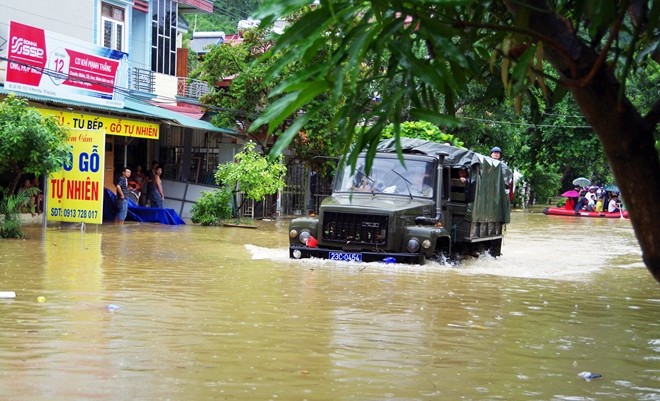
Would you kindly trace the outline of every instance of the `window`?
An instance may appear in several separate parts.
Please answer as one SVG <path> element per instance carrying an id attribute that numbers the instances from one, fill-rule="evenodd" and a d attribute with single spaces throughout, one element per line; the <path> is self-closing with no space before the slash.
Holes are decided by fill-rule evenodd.
<path id="1" fill-rule="evenodd" d="M 153 3 L 152 26 L 152 40 L 151 67 L 152 71 L 174 76 L 176 75 L 176 44 L 178 23 L 177 0 L 158 0 Z"/>
<path id="2" fill-rule="evenodd" d="M 101 39 L 103 48 L 104 47 L 116 50 L 123 51 L 125 47 L 124 43 L 125 37 L 125 9 L 106 3 L 102 3 L 101 16 L 102 28 Z"/>

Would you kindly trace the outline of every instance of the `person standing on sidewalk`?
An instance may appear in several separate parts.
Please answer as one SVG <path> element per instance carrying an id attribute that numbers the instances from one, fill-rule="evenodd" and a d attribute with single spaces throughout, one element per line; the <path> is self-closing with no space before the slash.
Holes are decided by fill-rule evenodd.
<path id="1" fill-rule="evenodd" d="M 159 166 L 155 168 L 155 173 L 153 179 L 153 189 L 150 193 L 151 207 L 159 208 L 163 208 L 164 197 L 164 193 L 162 187 L 162 183 L 161 176 L 163 169 Z"/>
<path id="2" fill-rule="evenodd" d="M 115 222 L 122 225 L 125 219 L 127 215 L 128 201 L 126 197 L 128 193 L 128 179 L 131 174 L 131 170 L 124 166 L 120 175 L 117 180 L 116 187 L 117 192 L 116 197 L 116 215 Z"/>

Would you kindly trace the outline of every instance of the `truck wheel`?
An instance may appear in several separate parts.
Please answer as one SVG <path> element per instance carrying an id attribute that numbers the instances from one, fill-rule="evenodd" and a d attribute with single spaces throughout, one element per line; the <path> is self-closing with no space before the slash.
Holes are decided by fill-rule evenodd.
<path id="1" fill-rule="evenodd" d="M 499 239 L 491 241 L 488 250 L 489 254 L 493 257 L 496 257 L 501 255 L 501 251 L 502 239 Z"/>

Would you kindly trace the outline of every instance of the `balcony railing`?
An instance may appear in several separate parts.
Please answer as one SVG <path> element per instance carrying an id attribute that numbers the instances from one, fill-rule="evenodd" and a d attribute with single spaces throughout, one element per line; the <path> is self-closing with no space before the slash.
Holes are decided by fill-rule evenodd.
<path id="1" fill-rule="evenodd" d="M 206 82 L 184 77 L 175 77 L 139 68 L 131 68 L 129 87 L 130 90 L 154 95 L 156 97 L 171 99 L 175 96 L 180 97 L 184 97 L 198 100 L 204 95 L 210 92 L 210 87 Z"/>
<path id="2" fill-rule="evenodd" d="M 179 77 L 177 85 L 177 95 L 179 96 L 196 99 L 200 99 L 204 95 L 210 92 L 209 86 L 206 82 L 198 80 L 185 78 L 186 77 Z"/>
<path id="3" fill-rule="evenodd" d="M 145 69 L 135 68 L 131 68 L 130 78 L 129 83 L 129 89 L 132 91 L 136 91 L 150 93 L 155 93 L 155 79 L 154 72 Z"/>

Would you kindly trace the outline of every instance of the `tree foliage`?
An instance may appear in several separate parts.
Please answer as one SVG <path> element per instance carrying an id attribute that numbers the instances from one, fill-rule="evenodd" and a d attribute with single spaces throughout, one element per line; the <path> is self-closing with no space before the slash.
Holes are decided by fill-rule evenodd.
<path id="1" fill-rule="evenodd" d="M 224 220 L 232 218 L 232 191 L 226 187 L 214 190 L 202 192 L 202 195 L 191 208 L 191 222 L 205 226 L 215 226 L 220 224 Z"/>
<path id="2" fill-rule="evenodd" d="M 464 145 L 460 139 L 451 134 L 443 133 L 438 127 L 427 121 L 408 121 L 402 123 L 400 126 L 399 136 L 404 137 L 421 139 L 441 143 L 448 143 L 454 146 L 461 147 Z M 383 129 L 382 138 L 394 138 L 396 134 L 395 128 L 393 124 L 390 124 Z"/>
<path id="3" fill-rule="evenodd" d="M 242 152 L 240 152 L 234 157 L 235 162 L 228 162 L 219 165 L 215 177 L 217 184 L 226 186 L 235 192 L 241 192 L 243 195 L 243 201 L 237 206 L 237 210 L 240 210 L 246 200 L 251 199 L 255 201 L 262 201 L 267 195 L 271 195 L 284 188 L 285 183 L 284 178 L 286 174 L 286 167 L 282 162 L 281 156 L 272 160 L 267 157 L 256 152 L 254 142 L 248 141 Z"/>
<path id="4" fill-rule="evenodd" d="M 212 121 L 216 126 L 233 127 L 269 152 L 272 142 L 264 129 L 251 132 L 250 128 L 258 115 L 270 105 L 273 88 L 284 78 L 265 81 L 266 72 L 276 62 L 275 58 L 260 58 L 273 44 L 267 30 L 246 30 L 242 43 L 235 45 L 220 45 L 211 49 L 193 75 L 205 80 L 216 89 L 203 98 L 204 103 L 216 106 L 216 113 Z M 298 127 L 290 149 L 295 157 L 317 169 L 319 163 L 314 158 L 318 156 L 336 155 L 334 136 L 330 122 L 337 106 L 330 106 L 317 113 L 311 118 L 307 119 L 304 127 Z M 291 126 L 291 119 L 284 119 L 273 131 L 275 137 Z M 300 67 L 295 64 L 286 69 L 286 74 L 294 74 Z M 306 114 L 305 108 L 293 111 L 294 116 Z M 223 79 L 229 86 L 219 86 Z M 322 98 L 312 102 L 316 104 L 324 100 Z"/>
<path id="5" fill-rule="evenodd" d="M 278 84 L 270 94 L 275 99 L 252 125 L 252 131 L 266 127 L 272 132 L 298 109 L 306 109 L 305 116 L 298 117 L 283 134 L 273 150 L 276 154 L 286 148 L 308 117 L 341 99 L 341 106 L 332 122 L 338 129 L 338 140 L 346 151 L 351 150 L 353 163 L 359 151 L 368 149 L 372 155 L 384 127 L 392 122 L 397 128 L 407 115 L 432 122 L 448 131 L 461 125 L 459 101 L 467 94 L 471 83 L 485 87 L 484 99 L 506 99 L 518 117 L 528 108 L 531 117 L 541 109 L 538 98 L 553 109 L 569 92 L 586 121 L 596 134 L 625 199 L 646 265 L 659 280 L 660 273 L 660 208 L 648 208 L 660 198 L 660 161 L 655 146 L 660 107 L 656 89 L 645 114 L 629 98 L 629 82 L 644 76 L 657 88 L 657 78 L 648 74 L 648 65 L 657 65 L 660 22 L 660 3 L 648 0 L 614 1 L 588 0 L 578 2 L 534 0 L 524 2 L 471 0 L 436 2 L 421 0 L 384 0 L 380 1 L 322 0 L 320 7 L 304 14 L 287 29 L 267 56 L 277 60 L 268 71 L 268 81 L 277 80 Z M 307 0 L 267 0 L 258 16 L 265 27 L 284 16 L 297 13 Z M 541 127 L 521 132 L 520 144 L 534 150 L 535 143 L 543 144 Z M 383 100 L 373 107 L 370 96 L 374 81 L 397 82 L 380 96 Z M 326 44 L 329 37 L 335 44 L 325 63 L 319 63 L 315 56 Z M 304 65 L 304 69 L 284 80 L 280 78 L 291 64 Z M 315 107 L 308 107 L 311 100 L 319 100 L 323 95 L 328 98 Z M 641 175 L 646 181 L 644 187 L 638 184 Z M 522 136 L 542 138 L 527 141 Z M 518 148 L 509 149 L 512 156 Z"/>
<path id="6" fill-rule="evenodd" d="M 60 170 L 69 154 L 70 148 L 66 143 L 67 135 L 66 129 L 57 124 L 53 118 L 43 117 L 36 109 L 29 107 L 26 100 L 10 95 L 0 104 L 0 172 L 11 172 L 14 176 L 8 188 L 9 194 L 14 193 L 20 181 L 21 176 L 26 173 L 38 176 L 43 175 Z"/>
<path id="7" fill-rule="evenodd" d="M 24 234 L 22 230 L 22 222 L 20 214 L 20 210 L 21 206 L 29 202 L 32 197 L 38 194 L 38 189 L 33 187 L 15 194 L 5 188 L 0 189 L 0 238 L 23 238 Z"/>
<path id="8" fill-rule="evenodd" d="M 237 33 L 237 26 L 239 21 L 250 18 L 255 11 L 256 11 L 263 1 L 261 0 L 214 0 L 214 10 L 212 14 L 195 14 L 191 17 L 187 17 L 189 25 L 197 32 L 218 31 L 223 31 L 229 34 L 233 34 Z"/>

